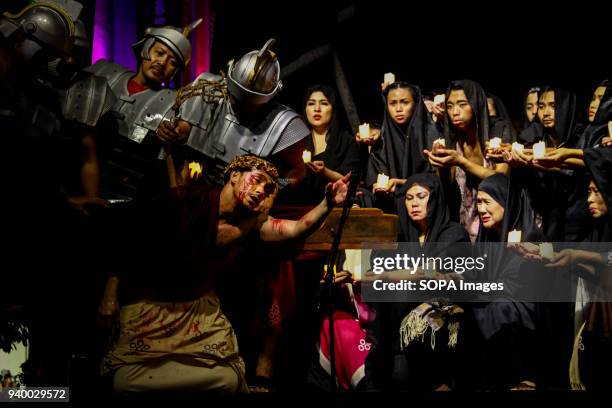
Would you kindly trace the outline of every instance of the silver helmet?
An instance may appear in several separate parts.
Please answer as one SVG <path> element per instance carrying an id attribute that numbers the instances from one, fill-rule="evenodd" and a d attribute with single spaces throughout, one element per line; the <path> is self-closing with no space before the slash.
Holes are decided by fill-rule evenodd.
<path id="1" fill-rule="evenodd" d="M 75 23 L 83 7 L 80 3 L 72 0 L 39 0 L 15 14 L 5 12 L 0 19 L 0 31 L 6 38 L 17 32 L 22 32 L 27 36 L 24 45 L 24 57 L 29 60 L 39 51 L 44 48 L 66 56 L 71 53 L 75 31 Z"/>
<path id="2" fill-rule="evenodd" d="M 142 39 L 132 45 L 133 50 L 137 57 L 146 60 L 150 59 L 149 54 L 150 49 L 157 40 L 167 46 L 174 54 L 181 64 L 181 69 L 185 69 L 191 59 L 192 49 L 188 36 L 202 21 L 202 19 L 198 19 L 188 26 L 182 29 L 170 26 L 153 28 L 147 28 Z"/>
<path id="3" fill-rule="evenodd" d="M 275 39 L 270 39 L 266 43 L 260 50 L 255 50 L 248 53 L 243 56 L 236 62 L 230 61 L 228 67 L 227 85 L 230 94 L 239 101 L 256 105 L 266 103 L 274 97 L 282 88 L 282 83 L 280 79 L 280 66 L 275 53 L 270 48 L 275 44 Z"/>

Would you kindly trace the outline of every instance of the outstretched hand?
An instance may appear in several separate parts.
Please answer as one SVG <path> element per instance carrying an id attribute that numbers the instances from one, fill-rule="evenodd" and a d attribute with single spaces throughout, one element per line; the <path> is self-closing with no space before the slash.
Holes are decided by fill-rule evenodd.
<path id="1" fill-rule="evenodd" d="M 67 198 L 67 202 L 74 210 L 78 211 L 81 215 L 88 216 L 91 214 L 91 210 L 96 208 L 110 208 L 110 203 L 106 200 L 98 197 L 80 196 L 72 196 Z"/>
<path id="2" fill-rule="evenodd" d="M 326 186 L 326 197 L 328 201 L 333 206 L 340 205 L 344 203 L 346 199 L 348 191 L 348 187 L 350 183 L 351 172 L 340 179 L 333 183 L 329 182 Z"/>
<path id="3" fill-rule="evenodd" d="M 307 168 L 316 174 L 320 174 L 324 172 L 325 168 L 325 166 L 324 161 L 313 161 L 305 163 Z"/>
<path id="4" fill-rule="evenodd" d="M 450 149 L 441 148 L 437 148 L 434 150 L 423 150 L 423 154 L 427 157 L 431 165 L 438 168 L 442 168 L 451 166 L 460 165 L 461 157 L 456 150 Z"/>
<path id="5" fill-rule="evenodd" d="M 546 265 L 546 267 L 554 268 L 557 267 L 568 267 L 576 263 L 578 259 L 577 251 L 570 249 L 564 249 L 558 253 L 554 255 L 549 264 Z"/>
<path id="6" fill-rule="evenodd" d="M 362 138 L 359 132 L 356 134 L 355 139 L 358 143 L 360 143 L 364 144 L 368 146 L 371 146 L 377 143 L 381 136 L 381 132 L 380 129 L 374 128 L 370 129 L 370 134 L 368 138 Z"/>

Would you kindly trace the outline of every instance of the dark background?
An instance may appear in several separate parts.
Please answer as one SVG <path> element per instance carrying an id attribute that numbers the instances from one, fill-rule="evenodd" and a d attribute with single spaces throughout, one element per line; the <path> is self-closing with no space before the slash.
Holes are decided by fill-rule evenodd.
<path id="1" fill-rule="evenodd" d="M 308 50 L 331 41 L 335 43 L 362 121 L 379 119 L 382 114 L 380 87 L 384 72 L 394 72 L 397 78 L 420 85 L 425 93 L 439 88 L 444 89 L 450 80 L 464 78 L 476 79 L 490 92 L 501 96 L 513 117 L 521 118 L 522 96 L 531 85 L 557 82 L 578 92 L 580 106 L 586 111 L 593 87 L 602 79 L 609 76 L 610 57 L 612 49 L 609 30 L 601 9 L 580 9 L 577 3 L 533 6 L 533 2 L 491 2 L 468 6 L 468 2 L 435 2 L 345 1 L 318 2 L 243 2 L 220 1 L 212 3 L 217 14 L 211 67 L 213 71 L 225 67 L 225 62 L 262 45 L 270 36 L 277 39 L 277 48 L 281 64 L 287 64 Z M 324 58 L 288 77 L 280 100 L 299 109 L 304 90 L 316 82 L 335 84 L 331 58 Z M 350 5 L 354 7 L 354 16 L 341 24 L 337 24 L 337 14 Z"/>
<path id="2" fill-rule="evenodd" d="M 378 121 L 382 114 L 380 83 L 385 72 L 395 72 L 396 78 L 419 85 L 425 93 L 445 88 L 451 79 L 469 78 L 479 81 L 487 91 L 498 95 L 504 100 L 512 116 L 520 123 L 522 112 L 522 97 L 529 87 L 540 84 L 559 84 L 578 92 L 580 111 L 585 112 L 593 89 L 602 79 L 610 77 L 610 59 L 612 48 L 605 10 L 587 2 L 566 4 L 535 4 L 531 2 L 489 2 L 475 5 L 466 2 L 400 1 L 345 0 L 325 1 L 246 1 L 210 0 L 210 7 L 214 14 L 214 29 L 210 71 L 225 70 L 228 61 L 262 46 L 269 37 L 277 38 L 276 48 L 282 67 L 314 48 L 329 43 L 334 45 L 346 74 L 361 121 Z M 328 55 L 285 78 L 285 87 L 279 98 L 283 102 L 300 111 L 304 90 L 314 83 L 335 84 L 332 58 Z M 153 19 L 154 0 L 136 0 L 138 8 L 136 27 L 141 34 Z M 181 25 L 182 0 L 165 0 L 167 22 Z M 95 0 L 82 0 L 85 7 L 84 20 L 92 32 Z M 0 9 L 17 9 L 27 1 L 23 0 L 10 0 L 0 3 Z M 337 22 L 342 11 L 344 16 L 342 23 Z"/>

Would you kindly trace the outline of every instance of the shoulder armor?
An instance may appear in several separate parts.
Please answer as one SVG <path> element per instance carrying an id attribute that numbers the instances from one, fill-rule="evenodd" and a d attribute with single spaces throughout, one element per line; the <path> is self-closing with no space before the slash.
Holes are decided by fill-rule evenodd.
<path id="1" fill-rule="evenodd" d="M 103 59 L 98 61 L 93 65 L 83 70 L 98 76 L 103 77 L 107 80 L 110 87 L 114 89 L 116 84 L 122 79 L 122 77 L 128 76 L 128 78 L 136 74 L 135 73 L 120 65 Z"/>
<path id="2" fill-rule="evenodd" d="M 63 92 L 62 99 L 62 113 L 65 119 L 72 120 L 90 126 L 95 126 L 100 118 L 109 111 L 115 103 L 117 99 L 105 78 L 96 75 L 92 75 L 76 82 L 69 88 Z"/>

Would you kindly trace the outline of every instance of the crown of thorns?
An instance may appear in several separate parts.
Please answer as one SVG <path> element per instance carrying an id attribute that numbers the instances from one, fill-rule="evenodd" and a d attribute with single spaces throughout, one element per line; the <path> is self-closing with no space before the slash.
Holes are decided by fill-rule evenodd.
<path id="1" fill-rule="evenodd" d="M 273 164 L 255 155 L 248 154 L 246 155 L 236 156 L 226 167 L 224 172 L 227 177 L 232 171 L 250 171 L 254 169 L 260 170 L 272 177 L 275 182 L 278 180 L 278 171 Z"/>

